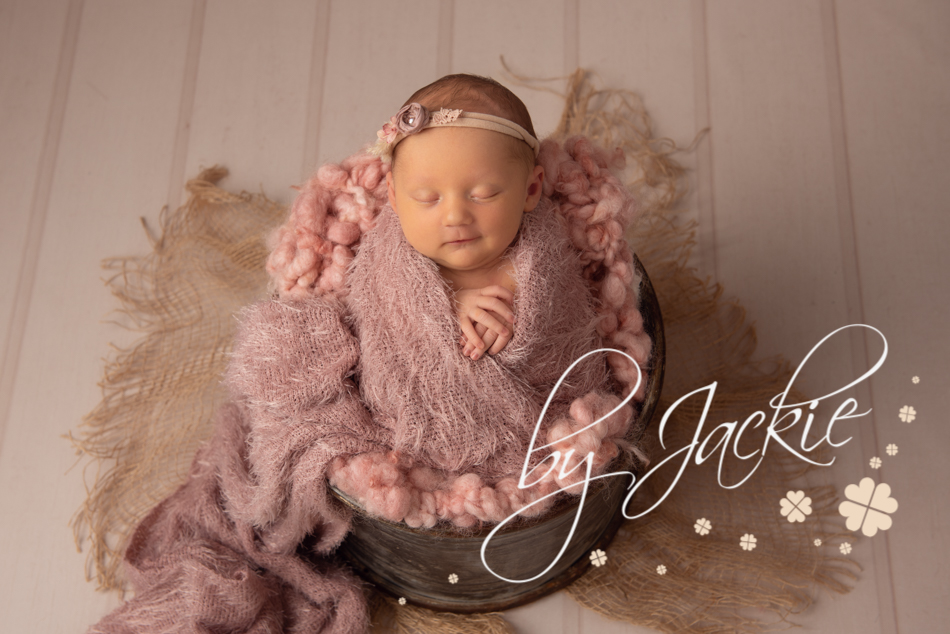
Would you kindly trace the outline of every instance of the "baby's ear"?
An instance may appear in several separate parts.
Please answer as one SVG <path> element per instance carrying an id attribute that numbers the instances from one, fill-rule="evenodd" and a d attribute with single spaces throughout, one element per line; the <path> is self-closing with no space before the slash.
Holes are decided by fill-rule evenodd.
<path id="1" fill-rule="evenodd" d="M 395 196 L 394 185 L 394 181 L 391 169 L 386 176 L 387 180 L 387 184 L 388 198 L 390 205 L 394 210 L 396 209 Z"/>
<path id="2" fill-rule="evenodd" d="M 527 194 L 524 212 L 530 212 L 536 207 L 543 193 L 544 170 L 541 165 L 536 165 L 529 176 L 527 187 Z"/>

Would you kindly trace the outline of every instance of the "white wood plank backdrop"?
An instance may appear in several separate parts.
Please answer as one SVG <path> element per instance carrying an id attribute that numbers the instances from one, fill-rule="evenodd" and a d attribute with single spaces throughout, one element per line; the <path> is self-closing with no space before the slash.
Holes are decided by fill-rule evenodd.
<path id="1" fill-rule="evenodd" d="M 232 170 L 225 187 L 260 191 L 289 203 L 294 185 L 322 162 L 341 159 L 359 147 L 414 89 L 449 71 L 501 76 L 500 55 L 526 76 L 557 76 L 582 66 L 598 72 L 606 85 L 638 90 L 654 117 L 658 133 L 687 146 L 699 129 L 712 128 L 696 152 L 682 158 L 692 169 L 689 211 L 699 222 L 696 264 L 742 301 L 757 324 L 761 352 L 800 360 L 822 336 L 847 323 L 869 323 L 884 332 L 890 345 L 888 362 L 853 395 L 874 413 L 852 429 L 856 439 L 837 452 L 833 475 L 841 487 L 869 474 L 890 484 L 900 505 L 891 530 L 857 542 L 852 555 L 865 569 L 852 594 L 822 600 L 799 619 L 810 632 L 950 632 L 950 523 L 945 490 L 950 479 L 947 372 L 950 253 L 950 179 L 950 4 L 936 0 L 566 0 L 256 1 L 250 0 L 0 0 L 0 268 L 0 525 L 0 607 L 4 632 L 80 632 L 119 602 L 84 581 L 84 554 L 76 552 L 67 523 L 84 495 L 81 469 L 63 435 L 99 400 L 96 385 L 109 342 L 128 342 L 129 334 L 101 321 L 115 304 L 99 280 L 99 261 L 106 256 L 144 253 L 149 248 L 137 217 L 155 221 L 163 204 L 179 205 L 184 181 L 204 166 L 222 162 Z M 557 634 L 642 632 L 642 628 L 606 621 L 559 594 L 509 613 L 519 631 Z M 877 359 L 874 341 L 856 335 L 839 343 L 805 379 L 816 391 L 861 374 Z M 554 129 L 561 107 L 556 97 L 519 88 L 541 133 Z M 902 405 L 914 406 L 918 417 L 910 426 L 897 419 Z M 872 472 L 867 460 L 884 454 L 885 468 Z M 889 442 L 901 448 L 894 458 L 882 453 Z"/>

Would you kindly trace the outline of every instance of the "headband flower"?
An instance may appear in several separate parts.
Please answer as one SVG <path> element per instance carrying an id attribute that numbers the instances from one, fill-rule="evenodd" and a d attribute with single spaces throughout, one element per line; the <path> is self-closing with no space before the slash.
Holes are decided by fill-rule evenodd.
<path id="1" fill-rule="evenodd" d="M 392 148 L 400 138 L 422 131 L 428 123 L 430 118 L 428 110 L 419 103 L 413 102 L 400 109 L 377 133 L 378 141 L 370 151 L 374 154 L 385 157 L 390 157 Z"/>

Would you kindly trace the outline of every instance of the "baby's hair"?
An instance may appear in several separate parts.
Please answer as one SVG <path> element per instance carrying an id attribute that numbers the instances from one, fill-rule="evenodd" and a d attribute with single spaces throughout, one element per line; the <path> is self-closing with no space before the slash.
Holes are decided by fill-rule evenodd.
<path id="1" fill-rule="evenodd" d="M 521 126 L 533 136 L 537 137 L 527 107 L 514 93 L 494 79 L 470 74 L 451 74 L 443 77 L 416 91 L 403 105 L 415 102 L 419 103 L 431 111 L 435 111 L 441 108 L 458 109 L 503 117 Z M 534 152 L 526 143 L 511 138 L 516 157 L 531 168 L 536 164 Z"/>

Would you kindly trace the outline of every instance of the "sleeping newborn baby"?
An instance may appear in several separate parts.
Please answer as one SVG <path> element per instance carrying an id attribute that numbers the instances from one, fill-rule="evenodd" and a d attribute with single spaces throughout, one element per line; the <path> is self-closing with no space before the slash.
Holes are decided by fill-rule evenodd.
<path id="1" fill-rule="evenodd" d="M 418 91 L 379 133 L 374 152 L 392 165 L 384 180 L 388 202 L 358 239 L 342 237 L 331 250 L 323 243 L 325 267 L 319 275 L 295 269 L 295 263 L 314 261 L 301 246 L 302 213 L 281 238 L 270 263 L 283 296 L 329 295 L 327 283 L 336 273 L 343 318 L 358 349 L 353 388 L 370 414 L 372 433 L 361 433 L 328 463 L 328 480 L 376 515 L 415 526 L 432 526 L 442 519 L 464 527 L 480 521 L 498 522 L 528 504 L 582 478 L 583 468 L 564 474 L 590 454 L 596 474 L 624 448 L 633 410 L 626 406 L 593 427 L 636 387 L 636 368 L 620 354 L 596 355 L 579 364 L 555 393 L 542 420 L 541 411 L 556 382 L 575 360 L 603 346 L 606 334 L 643 365 L 651 346 L 628 288 L 632 281 L 631 255 L 622 242 L 622 219 L 628 220 L 632 205 L 615 179 L 609 183 L 606 160 L 585 141 L 574 142 L 575 158 L 551 144 L 547 159 L 556 178 L 545 194 L 545 160 L 526 109 L 518 98 L 497 82 L 467 75 L 448 76 Z M 518 488 L 518 477 L 526 463 L 535 468 L 550 451 L 529 455 L 532 433 L 540 424 L 537 447 L 549 444 L 562 454 L 574 449 L 573 465 L 546 463 L 529 482 L 534 486 Z M 323 222 L 328 236 L 344 236 L 360 221 L 344 201 L 335 218 Z M 551 196 L 588 202 L 574 217 L 560 213 Z M 244 354 L 239 336 L 234 367 L 264 350 Z M 251 314 L 241 330 L 246 333 L 260 328 Z M 550 499 L 525 511 L 537 515 L 551 505 Z M 568 238 L 571 231 L 588 246 L 585 253 Z M 354 174 L 366 174 L 358 164 L 351 166 L 350 192 Z M 270 344 L 287 348 L 288 339 Z"/>
<path id="2" fill-rule="evenodd" d="M 463 338 L 464 353 L 477 360 L 491 341 L 490 354 L 498 353 L 510 339 L 514 316 L 511 308 L 516 288 L 509 251 L 519 231 L 523 215 L 535 209 L 541 197 L 544 169 L 535 162 L 538 146 L 525 107 L 514 113 L 496 103 L 485 88 L 504 94 L 507 90 L 474 78 L 439 81 L 411 98 L 446 104 L 448 94 L 464 85 L 469 92 L 452 100 L 453 110 L 442 109 L 430 117 L 425 106 L 412 101 L 397 116 L 397 125 L 407 118 L 413 122 L 403 126 L 412 132 L 397 135 L 390 144 L 385 142 L 386 131 L 381 131 L 382 153 L 393 154 L 398 143 L 399 154 L 392 158 L 392 171 L 387 175 L 388 197 L 409 245 L 438 265 L 440 274 L 454 292 Z"/>

